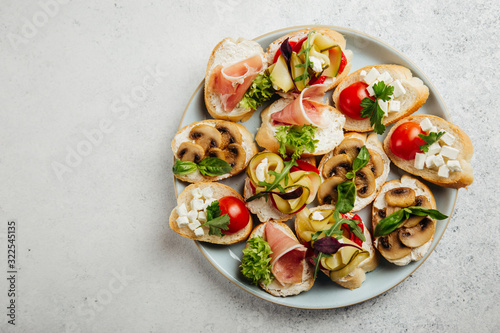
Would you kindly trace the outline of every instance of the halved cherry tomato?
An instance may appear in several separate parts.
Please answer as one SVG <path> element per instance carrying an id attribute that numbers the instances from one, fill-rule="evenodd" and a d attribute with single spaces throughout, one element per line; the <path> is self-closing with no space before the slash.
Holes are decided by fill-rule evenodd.
<path id="1" fill-rule="evenodd" d="M 425 134 L 418 123 L 412 122 L 405 122 L 396 128 L 392 134 L 390 141 L 390 148 L 393 153 L 397 156 L 403 159 L 407 160 L 411 160 L 415 158 L 416 153 L 420 151 L 420 146 L 427 143 L 417 135 L 421 134 Z"/>
<path id="2" fill-rule="evenodd" d="M 291 41 L 289 41 L 290 46 L 292 47 L 292 51 L 298 53 L 299 53 L 302 46 L 303 42 L 307 40 L 307 37 L 305 37 L 303 38 L 297 42 Z M 281 50 L 279 47 L 273 59 L 273 63 L 276 63 L 278 59 L 281 54 Z"/>
<path id="3" fill-rule="evenodd" d="M 299 171 L 301 170 L 306 171 L 312 171 L 318 174 L 319 174 L 319 170 L 313 165 L 309 163 L 299 159 L 300 160 L 296 160 L 298 166 L 293 166 L 290 170 L 290 172 Z"/>
<path id="4" fill-rule="evenodd" d="M 218 200 L 221 212 L 221 216 L 227 214 L 228 214 L 230 219 L 229 230 L 221 230 L 225 234 L 229 234 L 234 233 L 242 229 L 248 224 L 249 220 L 250 214 L 247 208 L 243 202 L 239 199 L 235 197 L 231 196 L 226 196 Z"/>
<path id="5" fill-rule="evenodd" d="M 359 81 L 352 84 L 345 88 L 340 92 L 339 99 L 339 103 L 338 107 L 342 113 L 351 118 L 359 120 L 365 119 L 361 117 L 361 111 L 363 108 L 360 104 L 363 99 L 367 97 L 373 100 L 375 99 L 370 96 L 367 90 L 368 85 L 364 82 Z"/>

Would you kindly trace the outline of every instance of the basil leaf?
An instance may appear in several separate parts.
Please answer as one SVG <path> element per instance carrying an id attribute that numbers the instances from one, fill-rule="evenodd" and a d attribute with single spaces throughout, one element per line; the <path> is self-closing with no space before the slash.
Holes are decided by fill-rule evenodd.
<path id="1" fill-rule="evenodd" d="M 338 206 L 338 211 L 342 213 L 347 213 L 353 209 L 356 195 L 356 189 L 354 181 L 345 181 L 337 186 L 338 198 L 336 206 L 336 211 Z"/>
<path id="2" fill-rule="evenodd" d="M 405 210 L 401 209 L 382 219 L 376 226 L 374 232 L 375 237 L 386 235 L 397 229 L 402 223 L 405 219 Z"/>
<path id="3" fill-rule="evenodd" d="M 172 170 L 174 174 L 180 175 L 184 175 L 189 174 L 197 170 L 197 166 L 194 162 L 186 161 L 182 161 L 178 159 L 176 159 L 175 163 Z"/>
<path id="4" fill-rule="evenodd" d="M 361 169 L 368 164 L 370 157 L 370 156 L 369 152 L 365 145 L 361 147 L 360 151 L 357 156 L 353 163 L 353 171 L 351 172 L 355 173 Z"/>
<path id="5" fill-rule="evenodd" d="M 430 209 L 418 206 L 410 206 L 412 207 L 407 207 L 410 211 L 411 209 L 411 214 L 421 216 L 428 216 L 432 218 L 432 219 L 441 220 L 448 218 L 448 216 L 434 209 Z"/>
<path id="6" fill-rule="evenodd" d="M 204 159 L 198 163 L 198 168 L 200 172 L 204 175 L 211 176 L 217 176 L 229 173 L 233 168 L 225 161 L 221 159 L 214 157 L 209 157 Z"/>

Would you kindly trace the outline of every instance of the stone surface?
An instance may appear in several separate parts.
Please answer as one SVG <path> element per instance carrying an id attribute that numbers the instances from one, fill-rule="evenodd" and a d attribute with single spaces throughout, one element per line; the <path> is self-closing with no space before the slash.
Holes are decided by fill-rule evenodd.
<path id="1" fill-rule="evenodd" d="M 203 1 L 87 1 L 83 2 L 47 0 L 28 2 L 4 0 L 0 10 L 0 70 L 1 76 L 0 121 L 0 208 L 2 249 L 6 249 L 7 220 L 17 220 L 17 262 L 19 267 L 16 328 L 9 325 L 3 312 L 0 331 L 33 332 L 168 332 L 274 331 L 286 326 L 288 332 L 320 331 L 453 332 L 500 332 L 499 218 L 499 200 L 494 188 L 500 181 L 496 168 L 500 155 L 499 112 L 494 100 L 499 84 L 499 1 L 382 1 L 352 2 L 276 0 L 272 2 L 231 0 Z M 348 308 L 319 311 L 293 309 L 269 303 L 244 292 L 217 272 L 191 242 L 177 236 L 167 225 L 169 213 L 175 205 L 169 146 L 188 100 L 202 79 L 207 60 L 214 45 L 225 36 L 253 38 L 275 29 L 306 24 L 328 24 L 353 28 L 379 38 L 403 52 L 425 72 L 445 100 L 453 120 L 469 134 L 476 150 L 473 160 L 475 183 L 467 190 L 460 190 L 451 223 L 429 260 L 401 284 L 381 296 Z M 8 304 L 6 279 L 1 278 L 0 301 L 3 310 Z M 1 266 L 6 268 L 6 253 L 1 255 Z"/>

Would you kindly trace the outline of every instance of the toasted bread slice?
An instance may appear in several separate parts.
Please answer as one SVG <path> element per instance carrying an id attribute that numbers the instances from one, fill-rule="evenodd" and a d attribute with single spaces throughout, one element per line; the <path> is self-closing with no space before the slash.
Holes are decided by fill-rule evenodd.
<path id="1" fill-rule="evenodd" d="M 459 188 L 466 187 L 473 183 L 473 176 L 472 167 L 470 163 L 473 153 L 473 147 L 470 139 L 466 133 L 457 126 L 439 117 L 430 115 L 413 115 L 399 121 L 392 127 L 384 141 L 384 150 L 395 165 L 413 175 L 419 176 L 428 181 L 444 187 L 455 188 Z M 459 163 L 462 171 L 450 172 L 448 177 L 442 177 L 438 175 L 438 169 L 434 167 L 430 168 L 425 167 L 422 169 L 415 168 L 415 159 L 409 160 L 402 159 L 394 154 L 390 148 L 390 143 L 392 135 L 397 127 L 406 122 L 414 122 L 419 124 L 425 119 L 429 119 L 434 126 L 440 131 L 445 131 L 453 136 L 455 139 L 451 146 L 459 151 L 458 156 L 456 159 Z"/>
<path id="2" fill-rule="evenodd" d="M 346 41 L 343 35 L 336 31 L 325 27 L 316 27 L 314 28 L 300 30 L 289 33 L 281 37 L 270 44 L 266 52 L 268 64 L 273 64 L 274 58 L 283 41 L 287 38 L 291 41 L 297 42 L 307 36 L 310 31 L 314 31 L 326 35 L 339 45 L 346 58 L 347 62 L 342 72 L 334 78 L 327 78 L 324 83 L 328 86 L 327 90 L 330 90 L 334 88 L 349 74 L 352 64 L 353 53 L 349 50 L 346 49 Z"/>
<path id="3" fill-rule="evenodd" d="M 372 202 L 380 191 L 383 184 L 386 180 L 390 171 L 390 161 L 382 147 L 382 143 L 378 140 L 378 136 L 374 133 L 369 134 L 368 136 L 364 133 L 349 132 L 345 134 L 344 140 L 348 140 L 353 139 L 360 142 L 363 142 L 367 149 L 377 154 L 381 159 L 378 160 L 378 165 L 375 165 L 373 162 L 368 166 L 373 173 L 375 167 L 382 167 L 383 169 L 379 176 L 375 177 L 375 190 L 370 195 L 363 197 L 359 196 L 357 192 L 354 205 L 352 212 L 356 212 L 362 209 Z M 325 177 L 325 171 L 324 169 L 327 162 L 335 156 L 343 153 L 342 145 L 331 151 L 322 158 L 319 164 L 319 170 L 323 182 L 331 177 Z M 335 208 L 335 201 L 330 205 Z M 318 189 L 318 199 L 320 195 L 320 191 Z"/>
<path id="4" fill-rule="evenodd" d="M 314 283 L 313 273 L 314 271 L 311 265 L 304 259 L 301 264 L 303 265 L 302 283 L 300 283 L 287 285 L 283 286 L 275 279 L 267 286 L 262 283 L 259 284 L 265 291 L 275 296 L 285 297 L 287 296 L 296 295 L 304 291 L 310 290 Z M 249 238 L 257 236 L 261 236 L 265 241 L 265 229 L 266 223 L 272 223 L 279 228 L 284 231 L 292 238 L 298 241 L 295 235 L 291 229 L 284 223 L 275 221 L 271 221 L 258 225 L 252 232 Z"/>
<path id="5" fill-rule="evenodd" d="M 427 208 L 436 209 L 436 203 L 433 195 L 429 188 L 422 182 L 413 177 L 405 174 L 400 179 L 392 180 L 385 183 L 376 199 L 374 201 L 372 208 L 372 230 L 374 230 L 382 218 L 386 216 L 389 205 L 386 200 L 386 193 L 397 188 L 409 188 L 414 191 L 416 197 L 422 196 L 426 198 Z M 422 225 L 422 229 L 428 227 L 433 228 L 431 238 L 420 246 L 412 247 L 408 247 L 401 243 L 399 239 L 396 239 L 398 246 L 402 246 L 403 250 L 409 253 L 399 258 L 394 257 L 392 254 L 390 258 L 380 248 L 382 244 L 381 238 L 386 236 L 374 237 L 374 247 L 378 249 L 383 257 L 390 262 L 396 265 L 401 266 L 407 265 L 412 261 L 418 261 L 427 253 L 432 243 L 434 236 L 436 222 L 434 219 L 424 218 L 429 220 L 428 224 Z M 392 232 L 399 233 L 397 237 L 407 230 L 405 223 L 399 228 Z M 391 208 L 391 212 L 398 211 L 402 207 Z M 412 204 L 410 206 L 423 205 L 421 199 L 417 199 L 421 204 Z M 420 224 L 416 224 L 416 227 L 420 228 Z"/>
<path id="6" fill-rule="evenodd" d="M 314 156 L 323 155 L 337 146 L 343 140 L 343 128 L 345 121 L 344 115 L 334 108 L 328 105 L 328 110 L 326 110 L 322 113 L 330 120 L 329 126 L 324 128 L 318 128 L 314 139 L 319 140 L 317 144 L 314 152 L 305 151 L 301 156 Z M 275 136 L 278 126 L 274 126 L 271 117 L 273 113 L 283 110 L 287 105 L 294 100 L 283 98 L 274 102 L 261 113 L 262 123 L 256 135 L 256 141 L 259 146 L 263 147 L 267 150 L 277 153 L 279 148 L 279 143 Z"/>
<path id="7" fill-rule="evenodd" d="M 211 116 L 216 119 L 220 119 L 234 121 L 244 121 L 250 118 L 255 110 L 238 105 L 231 112 L 226 112 L 223 107 L 220 97 L 217 93 L 211 91 L 208 84 L 210 76 L 216 66 L 221 65 L 224 67 L 228 66 L 258 54 L 262 57 L 263 66 L 259 73 L 264 72 L 267 67 L 267 63 L 265 54 L 262 48 L 257 42 L 240 38 L 235 41 L 231 38 L 226 38 L 218 43 L 212 52 L 207 67 L 205 78 L 204 94 L 206 107 Z"/>
<path id="8" fill-rule="evenodd" d="M 188 142 L 193 144 L 200 149 L 200 154 L 204 154 L 200 158 L 200 162 L 203 158 L 214 156 L 225 160 L 230 164 L 234 163 L 233 169 L 229 173 L 218 176 L 204 176 L 197 170 L 186 175 L 174 174 L 174 176 L 183 181 L 194 183 L 205 181 L 218 181 L 230 177 L 239 173 L 244 170 L 251 159 L 258 151 L 252 134 L 243 125 L 228 121 L 210 119 L 196 122 L 186 126 L 179 130 L 175 136 L 171 144 L 172 150 L 174 155 L 174 159 L 182 159 L 180 146 L 184 143 Z M 216 134 L 214 139 L 216 144 L 209 144 L 207 148 L 205 141 L 202 145 L 198 140 L 203 139 L 199 134 L 192 135 L 199 126 L 209 126 L 215 128 L 221 134 L 212 133 L 208 135 Z"/>
<path id="9" fill-rule="evenodd" d="M 383 118 L 382 123 L 386 126 L 395 122 L 402 118 L 407 116 L 418 110 L 425 102 L 429 95 L 429 90 L 419 78 L 413 77 L 411 71 L 403 66 L 395 65 L 374 65 L 362 68 L 354 72 L 348 76 L 339 83 L 332 96 L 334 105 L 342 112 L 339 106 L 339 97 L 341 92 L 347 87 L 356 82 L 363 81 L 364 76 L 360 75 L 362 71 L 369 73 L 372 68 L 376 68 L 382 74 L 387 71 L 393 80 L 399 80 L 407 93 L 393 99 L 400 102 L 400 111 L 396 112 L 390 112 Z M 347 131 L 366 132 L 373 130 L 373 128 L 370 124 L 370 117 L 360 120 L 354 119 L 346 116 L 346 122 L 344 127 Z"/>
<path id="10" fill-rule="evenodd" d="M 191 204 L 195 198 L 194 194 L 196 190 L 202 193 L 208 188 L 211 189 L 213 199 L 217 200 L 223 197 L 232 196 L 237 198 L 243 201 L 242 196 L 233 189 L 223 184 L 212 182 L 203 182 L 196 184 L 192 184 L 186 187 L 182 193 L 177 197 L 177 205 L 170 214 L 169 222 L 170 228 L 180 235 L 187 238 L 204 242 L 227 245 L 237 243 L 246 240 L 252 230 L 253 224 L 251 214 L 248 223 L 244 228 L 232 234 L 227 234 L 223 236 L 209 235 L 208 227 L 201 227 L 203 234 L 202 236 L 196 236 L 195 232 L 188 226 L 184 226 L 180 227 L 178 223 L 179 213 L 179 208 L 183 203 L 188 211 L 192 209 Z M 210 198 L 203 198 L 209 200 Z"/>

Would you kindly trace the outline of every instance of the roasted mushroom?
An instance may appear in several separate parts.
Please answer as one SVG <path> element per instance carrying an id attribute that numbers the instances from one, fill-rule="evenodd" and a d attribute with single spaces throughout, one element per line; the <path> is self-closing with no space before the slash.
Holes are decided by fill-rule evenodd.
<path id="1" fill-rule="evenodd" d="M 191 130 L 189 135 L 190 139 L 195 141 L 195 143 L 199 145 L 206 151 L 211 148 L 216 148 L 220 146 L 222 142 L 222 138 L 221 133 L 214 127 L 209 125 L 201 124 L 200 125 L 194 126 Z"/>
<path id="2" fill-rule="evenodd" d="M 352 161 L 350 157 L 346 154 L 339 154 L 333 156 L 327 160 L 322 170 L 324 178 L 328 178 L 334 176 L 344 177 L 348 172 L 352 171 Z"/>
<path id="3" fill-rule="evenodd" d="M 205 154 L 205 150 L 199 145 L 195 143 L 189 142 L 182 142 L 177 151 L 177 158 L 183 161 L 188 161 L 196 163 L 198 163 L 204 158 Z"/>
<path id="4" fill-rule="evenodd" d="M 436 224 L 435 220 L 431 219 L 427 217 L 414 226 L 409 228 L 399 228 L 399 238 L 403 244 L 409 247 L 413 248 L 421 246 L 427 242 L 433 237 L 435 230 Z"/>
<path id="5" fill-rule="evenodd" d="M 415 191 L 408 187 L 399 187 L 390 190 L 385 193 L 385 199 L 388 205 L 392 206 L 403 207 L 401 208 L 408 207 L 414 204 L 415 200 Z"/>
<path id="6" fill-rule="evenodd" d="M 338 197 L 338 193 L 337 186 L 347 179 L 343 177 L 335 176 L 327 179 L 321 184 L 318 190 L 317 195 L 318 200 L 320 204 L 336 204 Z"/>
<path id="7" fill-rule="evenodd" d="M 399 228 L 388 235 L 382 236 L 378 239 L 378 245 L 377 247 L 380 252 L 386 259 L 393 260 L 401 259 L 411 253 L 411 248 L 406 246 L 400 241 L 399 234 Z"/>

